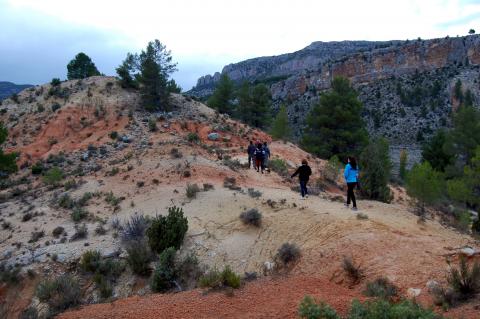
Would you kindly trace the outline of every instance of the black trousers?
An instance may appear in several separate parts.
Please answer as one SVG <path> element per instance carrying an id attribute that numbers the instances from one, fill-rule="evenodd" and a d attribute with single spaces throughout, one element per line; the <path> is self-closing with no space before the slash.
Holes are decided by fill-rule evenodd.
<path id="1" fill-rule="evenodd" d="M 347 189 L 348 187 L 347 194 L 347 205 L 351 204 L 350 203 L 351 200 L 354 208 L 355 206 L 356 208 L 356 201 L 354 191 L 354 189 L 357 184 L 356 182 L 351 182 L 353 183 L 347 183 Z"/>

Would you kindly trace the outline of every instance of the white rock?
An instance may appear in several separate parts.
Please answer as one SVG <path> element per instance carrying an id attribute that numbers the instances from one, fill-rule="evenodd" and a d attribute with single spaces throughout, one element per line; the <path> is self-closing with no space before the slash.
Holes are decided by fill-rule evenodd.
<path id="1" fill-rule="evenodd" d="M 407 296 L 410 298 L 414 298 L 419 296 L 421 293 L 421 289 L 417 288 L 408 288 L 407 292 Z"/>
<path id="2" fill-rule="evenodd" d="M 220 137 L 220 135 L 218 133 L 214 132 L 210 133 L 209 132 L 208 136 L 207 136 L 209 140 L 215 141 L 219 139 Z"/>
<path id="3" fill-rule="evenodd" d="M 475 255 L 476 251 L 473 248 L 469 247 L 465 247 L 460 250 L 460 254 L 464 255 L 465 256 L 471 257 L 471 256 Z"/>

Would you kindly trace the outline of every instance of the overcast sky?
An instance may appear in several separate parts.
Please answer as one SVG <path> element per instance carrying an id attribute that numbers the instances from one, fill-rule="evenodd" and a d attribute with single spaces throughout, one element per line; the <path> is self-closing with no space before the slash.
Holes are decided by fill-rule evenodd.
<path id="1" fill-rule="evenodd" d="M 179 69 L 172 77 L 186 90 L 190 89 L 201 75 L 214 73 L 227 64 L 258 56 L 275 55 L 299 50 L 315 41 L 412 39 L 464 35 L 472 28 L 480 32 L 480 0 L 394 0 L 354 0 L 348 1 L 294 0 L 173 0 L 165 1 L 134 0 L 0 0 L 0 81 L 36 84 L 47 82 L 54 77 L 66 78 L 66 64 L 79 52 L 84 52 L 92 58 L 101 72 L 110 75 L 115 75 L 115 67 L 121 63 L 127 52 L 139 52 L 149 40 L 158 39 L 170 49 Z"/>

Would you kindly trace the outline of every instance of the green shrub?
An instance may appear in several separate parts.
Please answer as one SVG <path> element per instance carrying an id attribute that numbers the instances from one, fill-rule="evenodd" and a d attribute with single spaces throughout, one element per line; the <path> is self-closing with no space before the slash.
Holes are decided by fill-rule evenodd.
<path id="1" fill-rule="evenodd" d="M 397 303 L 391 303 L 385 300 L 379 299 L 377 300 L 367 301 L 362 304 L 359 300 L 354 300 L 347 318 L 350 319 L 382 319 L 386 318 L 399 319 L 441 319 L 442 317 L 436 314 L 431 310 L 422 309 L 422 306 L 414 302 L 407 300 Z"/>
<path id="2" fill-rule="evenodd" d="M 288 175 L 288 166 L 286 162 L 282 159 L 278 158 L 274 158 L 268 161 L 268 166 L 270 169 L 278 174 L 283 177 L 287 177 Z"/>
<path id="3" fill-rule="evenodd" d="M 301 255 L 300 250 L 296 244 L 290 243 L 284 243 L 278 250 L 276 257 L 276 259 L 284 265 L 287 265 L 295 262 L 299 259 Z"/>
<path id="4" fill-rule="evenodd" d="M 355 283 L 359 281 L 363 276 L 364 272 L 362 268 L 353 261 L 352 258 L 346 257 L 344 257 L 342 264 L 342 266 L 343 270 L 347 273 L 348 277 Z"/>
<path id="5" fill-rule="evenodd" d="M 301 318 L 310 319 L 340 319 L 335 310 L 328 305 L 322 302 L 320 303 L 316 303 L 313 297 L 307 295 L 303 299 L 300 304 L 298 308 L 298 313 Z"/>
<path id="6" fill-rule="evenodd" d="M 389 299 L 398 295 L 398 288 L 385 277 L 379 277 L 372 282 L 368 282 L 366 288 L 364 292 L 365 295 L 371 297 L 377 297 L 385 299 Z"/>
<path id="7" fill-rule="evenodd" d="M 147 244 L 143 241 L 134 241 L 130 242 L 126 248 L 127 254 L 127 262 L 131 268 L 134 273 L 139 275 L 144 276 L 149 274 L 151 270 L 149 265 L 152 258 L 152 253 Z"/>
<path id="8" fill-rule="evenodd" d="M 80 285 L 79 287 L 78 281 L 68 274 L 64 274 L 54 279 L 42 281 L 37 287 L 36 291 L 36 295 L 41 302 L 45 302 L 49 304 L 53 311 L 58 312 L 80 304 L 81 294 Z"/>
<path id="9" fill-rule="evenodd" d="M 84 209 L 81 207 L 75 207 L 72 212 L 71 215 L 71 217 L 74 222 L 78 222 L 88 217 L 88 212 Z"/>
<path id="10" fill-rule="evenodd" d="M 456 221 L 454 226 L 460 230 L 463 231 L 468 231 L 470 227 L 471 221 L 471 215 L 469 211 L 465 210 L 456 210 L 455 213 L 455 217 Z"/>
<path id="11" fill-rule="evenodd" d="M 0 263 L 0 283 L 5 283 L 9 285 L 15 284 L 19 282 L 21 278 L 19 274 L 21 270 L 21 268 L 20 267 L 8 266 L 4 263 Z"/>
<path id="12" fill-rule="evenodd" d="M 114 131 L 110 132 L 109 136 L 112 140 L 116 140 L 118 137 L 119 136 L 117 131 Z"/>
<path id="13" fill-rule="evenodd" d="M 94 277 L 94 281 L 96 285 L 96 288 L 99 289 L 100 295 L 103 298 L 110 298 L 113 292 L 113 288 L 111 282 L 103 275 L 99 273 L 96 273 Z"/>
<path id="14" fill-rule="evenodd" d="M 200 140 L 200 138 L 197 133 L 189 132 L 191 133 L 188 133 L 187 137 L 187 141 L 193 143 L 198 143 Z"/>
<path id="15" fill-rule="evenodd" d="M 248 190 L 247 191 L 249 196 L 253 198 L 258 198 L 262 196 L 262 192 L 259 191 L 254 189 L 255 188 L 248 188 Z"/>
<path id="16" fill-rule="evenodd" d="M 176 263 L 176 272 L 179 282 L 183 289 L 194 288 L 199 278 L 202 274 L 202 270 L 200 267 L 197 257 L 193 253 L 189 253 L 189 254 Z"/>
<path id="17" fill-rule="evenodd" d="M 157 292 L 163 292 L 168 290 L 173 287 L 173 281 L 175 277 L 175 255 L 176 251 L 174 247 L 169 247 L 162 252 L 159 256 L 159 261 L 152 277 L 151 284 L 152 291 Z"/>
<path id="18" fill-rule="evenodd" d="M 67 181 L 64 184 L 64 188 L 66 191 L 77 188 L 78 186 L 77 181 L 76 183 L 75 179 L 71 179 Z"/>
<path id="19" fill-rule="evenodd" d="M 69 194 L 64 194 L 58 199 L 58 203 L 57 203 L 59 207 L 67 209 L 72 209 L 75 205 L 75 201 L 71 198 Z"/>
<path id="20" fill-rule="evenodd" d="M 220 272 L 215 268 L 209 271 L 200 277 L 199 282 L 199 286 L 203 288 L 211 288 L 216 289 L 214 288 L 230 287 L 235 289 L 239 288 L 241 284 L 241 280 L 240 276 L 233 272 L 231 268 L 227 264 L 224 268 L 222 272 Z"/>
<path id="21" fill-rule="evenodd" d="M 221 274 L 221 275 L 223 279 L 223 284 L 228 287 L 234 288 L 236 289 L 240 287 L 241 283 L 241 279 L 239 275 L 237 275 L 227 264 Z"/>
<path id="22" fill-rule="evenodd" d="M 42 162 L 38 162 L 31 167 L 31 171 L 33 175 L 38 175 L 42 174 L 42 173 L 44 169 L 43 164 Z"/>
<path id="23" fill-rule="evenodd" d="M 102 257 L 99 251 L 98 251 L 89 250 L 82 254 L 81 260 L 79 265 L 82 270 L 88 272 L 94 273 L 99 269 L 101 262 Z"/>
<path id="24" fill-rule="evenodd" d="M 337 155 L 333 155 L 329 160 L 322 171 L 322 175 L 325 180 L 332 183 L 336 183 L 337 180 L 340 173 L 341 167 L 342 169 L 342 164 L 339 159 Z"/>
<path id="25" fill-rule="evenodd" d="M 186 189 L 186 194 L 187 198 L 196 198 L 196 194 L 201 191 L 200 190 L 199 186 L 196 184 L 187 184 Z"/>
<path id="26" fill-rule="evenodd" d="M 471 268 L 468 265 L 466 259 L 462 257 L 458 268 L 451 267 L 447 279 L 447 280 L 451 288 L 457 293 L 460 300 L 467 300 L 471 298 L 476 294 L 480 292 L 480 264 L 477 262 L 474 263 Z"/>
<path id="27" fill-rule="evenodd" d="M 43 177 L 43 180 L 45 184 L 53 186 L 57 186 L 63 179 L 64 177 L 64 173 L 61 169 L 57 167 L 52 167 L 54 168 L 49 169 Z"/>
<path id="28" fill-rule="evenodd" d="M 198 285 L 202 288 L 219 288 L 221 287 L 223 283 L 223 279 L 221 275 L 221 272 L 217 271 L 219 270 L 215 268 L 214 269 L 207 271 L 204 275 L 200 276 L 199 281 Z"/>
<path id="29" fill-rule="evenodd" d="M 62 107 L 61 106 L 59 103 L 53 103 L 51 106 L 52 112 L 55 112 Z"/>
<path id="30" fill-rule="evenodd" d="M 150 117 L 152 118 L 149 118 L 148 122 L 148 126 L 150 131 L 153 132 L 157 130 L 156 119 L 154 117 Z"/>
<path id="31" fill-rule="evenodd" d="M 240 218 L 244 224 L 248 225 L 252 225 L 260 228 L 262 219 L 262 214 L 255 208 L 253 208 L 243 212 L 240 214 Z"/>
<path id="32" fill-rule="evenodd" d="M 168 214 L 166 217 L 161 215 L 155 217 L 152 221 L 151 225 L 147 230 L 148 242 L 152 250 L 158 253 L 160 253 L 167 248 L 172 247 L 179 249 L 183 241 L 185 235 L 188 229 L 188 220 L 184 216 L 182 208 L 178 208 L 175 206 L 168 208 Z"/>

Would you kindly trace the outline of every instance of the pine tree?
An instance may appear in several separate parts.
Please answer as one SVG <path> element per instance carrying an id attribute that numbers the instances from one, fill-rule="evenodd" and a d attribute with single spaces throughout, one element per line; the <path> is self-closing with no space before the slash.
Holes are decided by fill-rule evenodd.
<path id="1" fill-rule="evenodd" d="M 233 107 L 232 102 L 234 95 L 234 87 L 233 83 L 230 79 L 226 73 L 223 73 L 220 79 L 212 96 L 208 99 L 207 104 L 208 106 L 217 110 L 221 113 L 225 113 L 231 115 L 233 114 Z"/>
<path id="2" fill-rule="evenodd" d="M 447 139 L 447 135 L 444 129 L 439 129 L 436 133 L 429 141 L 429 142 L 423 145 L 422 151 L 422 155 L 423 161 L 427 161 L 431 164 L 432 168 L 440 172 L 444 172 L 446 167 L 452 164 L 453 160 L 453 156 L 446 150 L 445 144 Z"/>
<path id="3" fill-rule="evenodd" d="M 16 160 L 17 154 L 13 153 L 8 154 L 4 154 L 3 150 L 1 148 L 0 151 L 0 178 L 2 174 L 8 174 L 16 172 L 17 170 Z M 5 142 L 8 135 L 8 131 L 7 130 L 3 125 L 4 124 L 0 123 L 0 145 L 1 145 Z"/>
<path id="4" fill-rule="evenodd" d="M 81 79 L 86 78 L 92 76 L 96 76 L 100 75 L 100 73 L 93 62 L 89 56 L 82 52 L 79 52 L 75 57 L 75 58 L 70 61 L 67 66 L 67 77 L 69 80 L 76 79 Z"/>
<path id="5" fill-rule="evenodd" d="M 408 195 L 417 199 L 417 205 L 422 215 L 425 213 L 425 206 L 436 202 L 440 198 L 442 190 L 442 178 L 440 174 L 434 170 L 433 170 L 429 162 L 424 162 L 420 164 L 415 164 L 408 174 L 406 186 Z"/>
<path id="6" fill-rule="evenodd" d="M 351 155 L 358 155 L 360 151 L 368 142 L 368 135 L 361 117 L 362 105 L 358 98 L 358 94 L 351 86 L 347 79 L 340 77 L 336 77 L 332 83 L 332 90 L 321 95 L 319 104 L 315 105 L 306 120 L 307 125 L 303 139 L 302 144 L 308 151 L 326 159 L 336 155 L 342 158 Z"/>
<path id="7" fill-rule="evenodd" d="M 139 54 L 134 54 L 128 53 L 126 58 L 116 70 L 119 77 L 120 84 L 126 88 L 139 88 L 143 106 L 149 111 L 164 110 L 169 110 L 170 105 L 169 100 L 169 94 L 172 89 L 178 90 L 178 87 L 171 85 L 175 82 L 168 82 L 169 75 L 176 71 L 176 63 L 172 62 L 171 52 L 159 40 L 155 40 L 148 43 L 147 47 Z"/>
<path id="8" fill-rule="evenodd" d="M 248 122 L 251 117 L 251 107 L 252 103 L 251 98 L 251 87 L 248 81 L 244 81 L 241 85 L 236 94 L 238 101 L 236 112 L 236 117 L 245 123 L 249 124 Z"/>
<path id="9" fill-rule="evenodd" d="M 288 119 L 287 111 L 285 105 L 281 105 L 279 111 L 276 116 L 273 122 L 270 133 L 274 139 L 278 139 L 287 140 L 291 137 L 291 130 L 289 126 Z"/>
<path id="10" fill-rule="evenodd" d="M 119 77 L 119 81 L 121 86 L 124 88 L 138 88 L 138 82 L 137 82 L 132 74 L 134 73 L 136 68 L 135 64 L 136 62 L 136 56 L 130 53 L 127 53 L 127 57 L 126 58 L 119 67 L 116 68 L 116 71 Z"/>
<path id="11" fill-rule="evenodd" d="M 270 122 L 270 116 L 271 96 L 269 90 L 265 84 L 259 84 L 254 87 L 252 91 L 251 102 L 251 117 L 249 121 L 252 126 L 259 128 L 263 128 L 267 127 Z"/>
<path id="12" fill-rule="evenodd" d="M 472 106 L 461 106 L 454 115 L 453 120 L 453 125 L 454 127 L 447 136 L 446 147 L 447 152 L 452 156 L 463 166 L 469 163 L 475 152 L 475 150 L 480 143 L 480 111 Z"/>
<path id="13" fill-rule="evenodd" d="M 389 145 L 386 139 L 380 138 L 368 144 L 360 155 L 360 184 L 362 193 L 368 198 L 385 202 L 390 202 L 392 198 L 392 194 L 388 185 L 390 178 L 392 165 L 390 160 L 389 151 Z"/>

